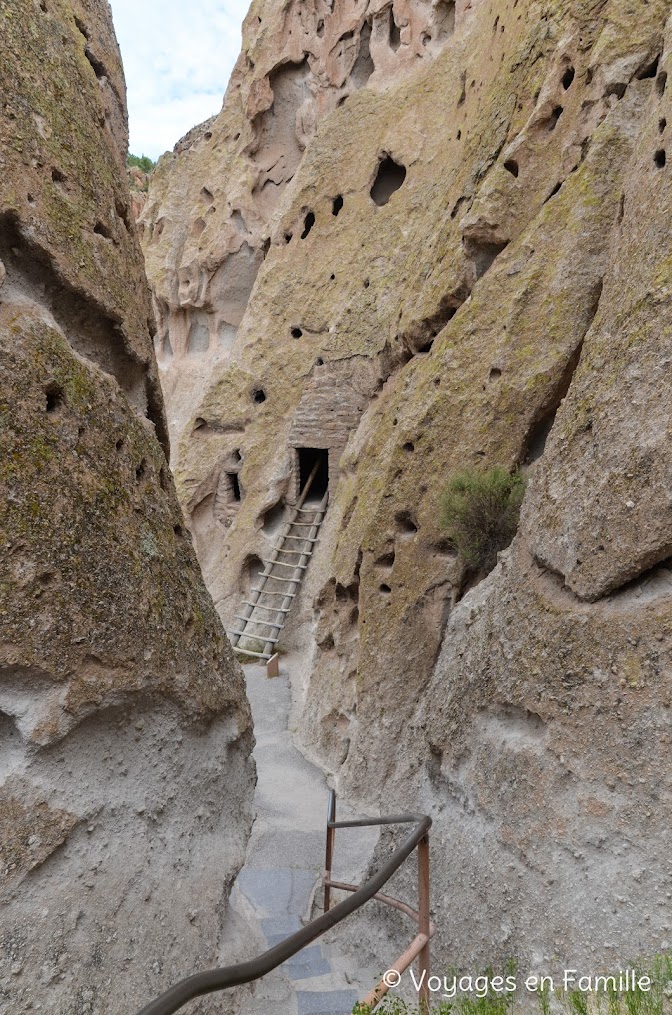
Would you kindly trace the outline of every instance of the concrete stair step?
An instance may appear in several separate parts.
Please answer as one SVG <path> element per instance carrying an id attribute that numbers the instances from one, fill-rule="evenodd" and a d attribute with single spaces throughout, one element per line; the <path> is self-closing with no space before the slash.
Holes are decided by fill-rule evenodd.
<path id="1" fill-rule="evenodd" d="M 297 991 L 297 999 L 298 1015 L 350 1015 L 354 1006 L 358 1000 L 357 992 L 349 990 L 339 990 L 335 991 L 317 991 L 313 992 L 307 991 Z"/>

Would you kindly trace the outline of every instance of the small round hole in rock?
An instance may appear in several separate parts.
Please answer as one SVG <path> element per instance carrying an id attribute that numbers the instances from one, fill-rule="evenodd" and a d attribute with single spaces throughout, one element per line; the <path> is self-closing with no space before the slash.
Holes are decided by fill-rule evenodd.
<path id="1" fill-rule="evenodd" d="M 395 516 L 395 521 L 398 532 L 403 536 L 410 538 L 418 532 L 418 527 L 414 519 L 409 511 L 400 511 Z"/>
<path id="2" fill-rule="evenodd" d="M 258 404 L 262 404 L 266 399 L 266 395 L 262 388 L 258 388 L 253 391 L 252 395 L 254 402 Z"/>
<path id="3" fill-rule="evenodd" d="M 519 163 L 513 159 L 508 159 L 504 164 L 504 169 L 516 178 L 518 178 L 519 174 Z"/>
<path id="4" fill-rule="evenodd" d="M 489 379 L 491 382 L 500 379 L 502 375 L 501 369 L 497 368 L 492 368 L 490 372 Z"/>
<path id="5" fill-rule="evenodd" d="M 291 336 L 295 339 L 300 339 L 303 334 L 302 329 L 298 327 L 291 328 Z"/>
<path id="6" fill-rule="evenodd" d="M 659 120 L 658 129 L 660 134 L 664 133 L 667 127 L 667 121 L 664 117 Z"/>
<path id="7" fill-rule="evenodd" d="M 382 583 L 379 588 L 381 594 L 386 596 L 391 594 L 391 587 L 385 583 Z"/>
<path id="8" fill-rule="evenodd" d="M 333 199 L 332 208 L 332 214 L 337 217 L 343 207 L 344 203 L 344 198 L 340 195 Z"/>
<path id="9" fill-rule="evenodd" d="M 415 446 L 413 442 L 406 442 L 403 446 L 403 451 L 411 455 L 415 450 Z"/>
<path id="10" fill-rule="evenodd" d="M 52 413 L 56 412 L 65 405 L 65 396 L 62 388 L 56 384 L 50 384 L 45 388 L 46 404 L 46 409 L 47 413 Z"/>
<path id="11" fill-rule="evenodd" d="M 316 366 L 323 366 L 324 364 L 324 360 L 322 357 L 318 357 L 316 360 Z"/>
<path id="12" fill-rule="evenodd" d="M 140 463 L 136 469 L 135 474 L 136 482 L 140 482 L 145 476 L 147 471 L 147 461 L 143 458 Z"/>
<path id="13" fill-rule="evenodd" d="M 660 170 L 666 166 L 666 151 L 663 149 L 659 149 L 655 154 L 654 159 L 656 165 Z"/>
<path id="14" fill-rule="evenodd" d="M 100 236 L 108 240 L 112 240 L 112 233 L 110 229 L 106 224 L 99 220 L 95 225 L 93 230 L 95 234 Z"/>
<path id="15" fill-rule="evenodd" d="M 330 280 L 332 281 L 335 281 L 336 277 L 336 275 L 332 273 L 330 276 Z"/>

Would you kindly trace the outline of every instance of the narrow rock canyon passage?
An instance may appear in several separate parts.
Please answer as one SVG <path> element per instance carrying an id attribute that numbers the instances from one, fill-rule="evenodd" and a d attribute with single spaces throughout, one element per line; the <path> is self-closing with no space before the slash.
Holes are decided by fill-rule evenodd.
<path id="1" fill-rule="evenodd" d="M 294 746 L 288 726 L 290 691 L 287 673 L 299 663 L 295 656 L 282 656 L 280 677 L 269 679 L 261 665 L 244 666 L 248 696 L 252 706 L 256 739 L 255 758 L 259 775 L 255 799 L 256 817 L 244 864 L 232 893 L 232 905 L 249 926 L 250 939 L 258 942 L 258 953 L 296 931 L 310 918 L 313 901 L 321 908 L 321 880 L 324 868 L 327 786 L 323 773 L 303 757 Z M 337 945 L 322 940 L 307 948 L 254 986 L 253 996 L 242 1004 L 247 1015 L 345 1015 L 372 987 L 378 970 L 357 969 Z M 337 844 L 335 869 L 349 880 L 360 881 L 379 836 L 375 829 L 344 830 Z M 348 940 L 348 921 L 335 933 L 336 941 Z M 344 817 L 348 815 L 347 807 L 340 807 Z"/>

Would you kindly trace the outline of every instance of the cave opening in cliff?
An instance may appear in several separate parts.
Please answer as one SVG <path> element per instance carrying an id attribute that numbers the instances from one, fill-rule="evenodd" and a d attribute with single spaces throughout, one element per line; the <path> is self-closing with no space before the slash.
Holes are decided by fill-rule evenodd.
<path id="1" fill-rule="evenodd" d="M 304 222 L 304 229 L 301 235 L 301 239 L 306 239 L 315 224 L 316 218 L 315 214 L 311 210 L 306 216 Z"/>
<path id="2" fill-rule="evenodd" d="M 388 155 L 380 161 L 376 177 L 371 190 L 371 197 L 377 206 L 383 206 L 387 204 L 392 196 L 404 183 L 407 173 L 406 168 Z"/>
<path id="3" fill-rule="evenodd" d="M 389 19 L 389 44 L 392 51 L 397 52 L 401 44 L 401 38 L 400 27 L 397 25 L 394 17 L 393 8 L 390 8 Z"/>
<path id="4" fill-rule="evenodd" d="M 297 448 L 299 472 L 299 490 L 303 491 L 314 470 L 316 471 L 311 483 L 308 499 L 322 500 L 328 490 L 329 472 L 328 449 L 319 449 L 303 447 Z"/>
<path id="5" fill-rule="evenodd" d="M 239 502 L 241 501 L 241 491 L 238 473 L 229 473 L 228 477 L 233 498 L 234 501 Z"/>

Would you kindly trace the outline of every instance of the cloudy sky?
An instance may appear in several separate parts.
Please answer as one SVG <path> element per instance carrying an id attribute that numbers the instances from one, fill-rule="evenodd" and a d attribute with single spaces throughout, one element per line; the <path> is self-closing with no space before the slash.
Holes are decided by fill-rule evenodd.
<path id="1" fill-rule="evenodd" d="M 220 110 L 224 93 L 241 45 L 241 26 L 249 5 L 248 0 L 110 0 L 124 63 L 128 92 L 131 152 L 156 158 L 175 144 L 189 129 Z"/>

